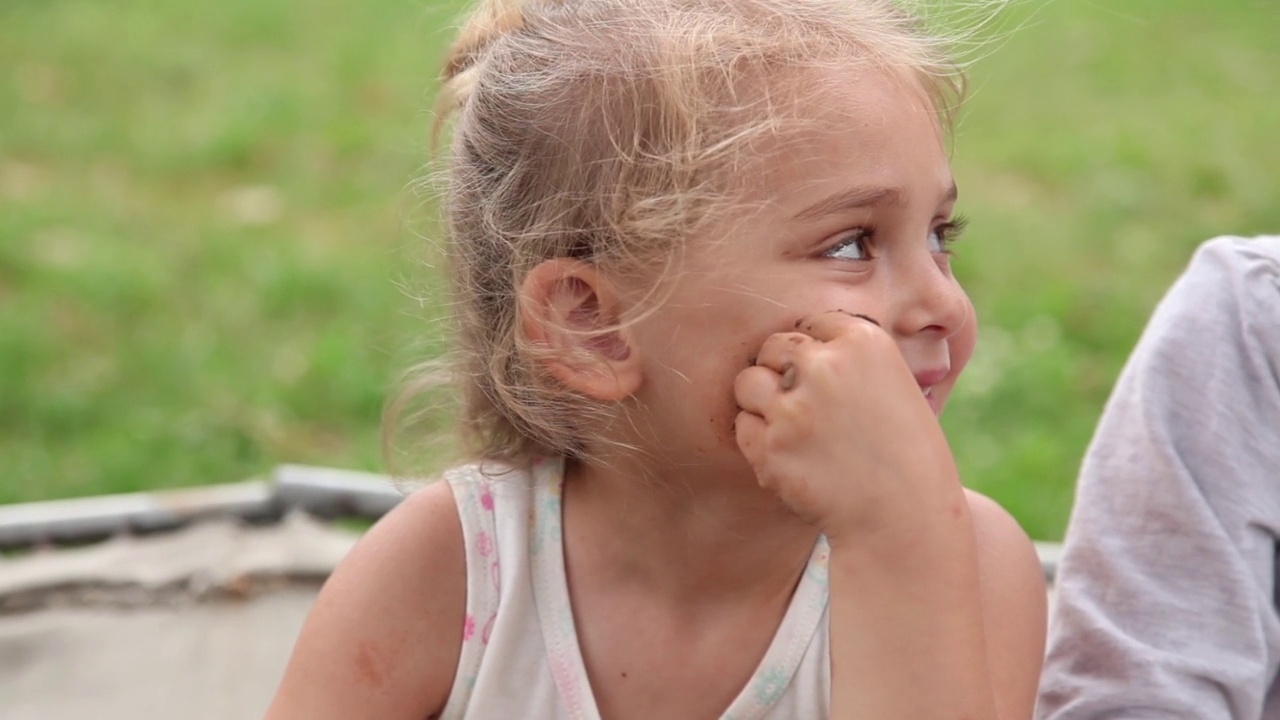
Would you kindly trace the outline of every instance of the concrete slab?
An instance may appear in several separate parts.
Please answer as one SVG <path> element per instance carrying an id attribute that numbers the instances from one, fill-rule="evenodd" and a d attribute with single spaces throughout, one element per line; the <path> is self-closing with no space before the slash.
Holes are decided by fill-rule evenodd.
<path id="1" fill-rule="evenodd" d="M 259 720 L 276 686 L 298 631 L 323 581 L 354 544 L 358 536 L 294 512 L 273 525 L 258 526 L 231 519 L 208 520 L 173 532 L 117 538 L 91 546 L 31 552 L 0 560 L 0 720 Z M 1037 544 L 1047 575 L 1052 576 L 1059 548 L 1052 544 Z M 395 498 L 378 489 L 368 501 L 383 504 Z"/>
<path id="2" fill-rule="evenodd" d="M 0 720 L 16 720 L 259 720 L 272 696 L 299 629 L 316 593 L 308 588 L 291 588 L 244 601 L 129 609 L 54 609 L 0 618 Z"/>
<path id="3" fill-rule="evenodd" d="M 257 527 L 227 520 L 196 525 L 170 534 L 118 539 L 85 548 L 33 553 L 0 562 L 0 720 L 137 720 L 182 718 L 186 720 L 251 720 L 262 717 L 302 622 L 322 582 L 358 537 L 296 514 L 277 525 Z"/>

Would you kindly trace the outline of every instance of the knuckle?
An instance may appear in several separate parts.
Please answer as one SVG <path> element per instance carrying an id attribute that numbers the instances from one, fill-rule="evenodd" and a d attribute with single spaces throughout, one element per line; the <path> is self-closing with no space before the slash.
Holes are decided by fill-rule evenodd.
<path id="1" fill-rule="evenodd" d="M 766 341 L 766 347 L 777 352 L 785 352 L 800 347 L 808 339 L 807 335 L 797 332 L 782 332 L 770 336 Z"/>
<path id="2" fill-rule="evenodd" d="M 856 336 L 864 339 L 869 342 L 875 339 L 887 337 L 887 334 L 877 325 L 863 321 L 859 321 L 852 324 L 852 329 Z"/>
<path id="3" fill-rule="evenodd" d="M 859 321 L 849 325 L 842 338 L 849 345 L 856 348 L 863 348 L 873 351 L 880 351 L 887 347 L 896 347 L 892 338 L 889 334 L 877 326 L 866 322 Z"/>
<path id="4" fill-rule="evenodd" d="M 846 354 L 837 347 L 824 347 L 822 351 L 813 353 L 809 359 L 806 369 L 808 375 L 816 377 L 830 375 L 837 372 L 842 359 Z"/>
<path id="5" fill-rule="evenodd" d="M 771 451 L 779 449 L 792 443 L 797 439 L 808 437 L 814 432 L 815 426 L 814 413 L 807 403 L 800 399 L 796 399 L 780 403 L 774 421 L 776 427 L 786 429 L 785 433 L 779 432 L 772 432 L 768 438 Z"/>

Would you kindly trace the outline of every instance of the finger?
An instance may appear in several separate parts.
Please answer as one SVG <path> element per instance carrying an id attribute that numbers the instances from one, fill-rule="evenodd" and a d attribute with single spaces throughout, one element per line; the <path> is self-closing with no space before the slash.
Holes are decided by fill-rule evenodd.
<path id="1" fill-rule="evenodd" d="M 798 370 L 796 365 L 792 364 L 786 364 L 780 376 L 779 387 L 784 392 L 791 390 L 796 384 L 798 380 Z"/>
<path id="2" fill-rule="evenodd" d="M 765 366 L 778 373 L 783 373 L 787 366 L 795 366 L 799 364 L 798 357 L 805 346 L 814 342 L 813 337 L 801 332 L 776 333 L 765 340 L 756 359 L 756 364 Z"/>
<path id="3" fill-rule="evenodd" d="M 781 375 L 767 367 L 757 365 L 745 369 L 736 376 L 734 386 L 735 399 L 740 408 L 750 413 L 761 416 L 765 415 L 766 408 L 770 405 L 780 391 Z"/>
<path id="4" fill-rule="evenodd" d="M 755 471 L 759 482 L 767 486 L 767 480 L 763 470 L 766 466 L 766 462 L 764 447 L 764 437 L 767 425 L 763 418 L 745 411 L 738 414 L 735 420 L 735 438 L 739 449 Z"/>
<path id="5" fill-rule="evenodd" d="M 798 329 L 820 341 L 827 342 L 854 332 L 864 332 L 868 331 L 883 332 L 879 323 L 873 317 L 858 313 L 853 313 L 842 310 L 833 310 L 803 319 L 797 325 Z"/>

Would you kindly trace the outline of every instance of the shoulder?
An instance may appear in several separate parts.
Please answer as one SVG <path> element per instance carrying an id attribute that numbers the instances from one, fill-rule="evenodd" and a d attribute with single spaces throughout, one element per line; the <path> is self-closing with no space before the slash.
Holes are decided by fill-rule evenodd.
<path id="1" fill-rule="evenodd" d="M 1009 707 L 1002 709 L 1001 717 L 1031 717 L 1046 640 L 1047 596 L 1042 567 L 1031 541 L 1014 518 L 998 504 L 982 494 L 966 489 L 966 495 L 975 531 L 986 640 L 997 697 L 1008 698 Z"/>
<path id="2" fill-rule="evenodd" d="M 436 482 L 412 494 L 365 535 L 326 583 L 303 628 L 279 690 L 267 717 L 271 720 L 371 717 L 419 719 L 441 709 L 453 683 L 463 631 L 466 599 L 466 566 L 462 528 L 452 492 L 447 482 Z"/>
<path id="3" fill-rule="evenodd" d="M 1223 236 L 1205 242 L 1199 246 L 1186 269 L 1169 290 L 1156 309 L 1147 333 L 1162 336 L 1216 336 L 1237 333 L 1257 321 L 1266 326 L 1280 327 L 1276 319 L 1280 311 L 1280 235 L 1250 238 Z"/>
<path id="4" fill-rule="evenodd" d="M 1016 520 L 999 504 L 980 493 L 967 489 L 965 491 L 976 536 L 981 576 L 985 596 L 989 589 L 998 591 L 996 601 L 1003 602 L 1015 599 L 1019 602 L 1019 607 L 1031 611 L 1028 619 L 1032 621 L 1043 617 L 1043 610 L 1047 602 L 1043 570 L 1033 544 Z"/>
<path id="5" fill-rule="evenodd" d="M 1151 408 L 1162 413 L 1201 413 L 1208 407 L 1225 411 L 1229 404 L 1218 402 L 1224 391 L 1232 395 L 1249 394 L 1260 388 L 1274 387 L 1272 366 L 1280 366 L 1280 236 L 1251 238 L 1219 237 L 1201 244 L 1188 266 L 1157 305 L 1128 361 L 1113 394 L 1112 406 L 1133 397 L 1151 399 Z"/>
<path id="6" fill-rule="evenodd" d="M 1280 236 L 1259 236 L 1255 237 L 1221 236 L 1203 242 L 1196 251 L 1188 267 L 1186 275 L 1192 277 L 1225 277 L 1249 275 L 1259 271 L 1273 279 L 1280 277 Z"/>

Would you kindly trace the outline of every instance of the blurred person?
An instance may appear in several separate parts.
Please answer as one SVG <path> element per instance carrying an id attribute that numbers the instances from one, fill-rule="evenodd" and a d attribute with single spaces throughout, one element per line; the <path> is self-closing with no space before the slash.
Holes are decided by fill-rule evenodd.
<path id="1" fill-rule="evenodd" d="M 1280 617 L 1277 610 L 1277 549 L 1280 538 L 1280 236 L 1253 238 L 1221 237 L 1204 244 L 1158 306 L 1119 379 L 1083 463 L 1058 578 L 1047 660 L 1036 713 L 1040 720 L 1083 720 L 1163 718 L 1255 720 L 1280 718 Z"/>

